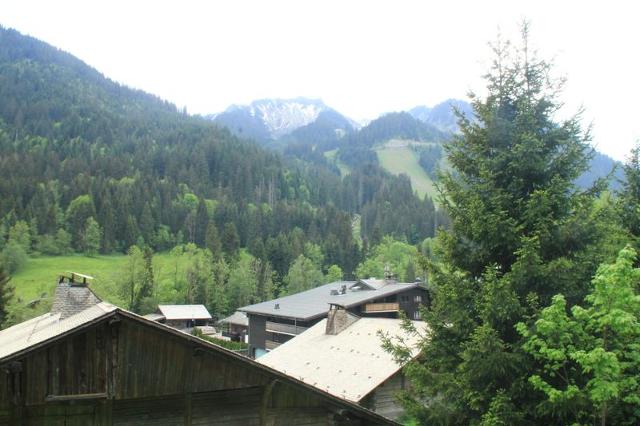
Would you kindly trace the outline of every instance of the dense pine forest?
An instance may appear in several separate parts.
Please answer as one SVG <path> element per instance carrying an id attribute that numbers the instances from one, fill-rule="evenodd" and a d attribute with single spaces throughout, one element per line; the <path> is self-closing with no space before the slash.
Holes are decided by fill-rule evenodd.
<path id="1" fill-rule="evenodd" d="M 341 277 L 354 277 L 357 267 L 386 236 L 413 246 L 434 235 L 435 207 L 431 199 L 416 197 L 406 176 L 393 176 L 373 164 L 354 165 L 352 172 L 343 179 L 331 167 L 280 154 L 238 137 L 202 117 L 192 116 L 151 95 L 116 84 L 71 55 L 10 29 L 1 29 L 0 34 L 0 228 L 0 249 L 9 272 L 18 270 L 26 255 L 46 255 L 127 253 L 133 246 L 158 252 L 186 244 L 208 250 L 214 262 L 223 261 L 227 267 L 238 264 L 240 251 L 251 256 L 254 273 L 273 283 L 274 292 L 287 291 L 287 275 L 296 260 L 314 259 L 313 267 L 322 275 L 339 268 Z M 267 297 L 254 291 L 248 303 Z M 215 304 L 200 297 L 189 297 L 190 301 Z"/>

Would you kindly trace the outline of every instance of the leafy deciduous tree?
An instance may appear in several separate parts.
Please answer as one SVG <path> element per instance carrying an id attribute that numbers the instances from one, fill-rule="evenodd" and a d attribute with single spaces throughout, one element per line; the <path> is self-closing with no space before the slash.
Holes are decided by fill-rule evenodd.
<path id="1" fill-rule="evenodd" d="M 543 309 L 533 327 L 529 328 L 525 323 L 518 323 L 518 330 L 525 338 L 524 349 L 538 361 L 537 371 L 528 379 L 534 388 L 545 395 L 545 400 L 539 405 L 539 409 L 559 418 L 563 423 L 592 424 L 598 419 L 601 425 L 610 424 L 637 424 L 640 420 L 640 269 L 632 267 L 637 255 L 634 250 L 628 247 L 621 251 L 616 262 L 611 265 L 601 265 L 593 281 L 593 290 L 585 297 L 586 307 L 574 306 L 568 314 L 566 298 L 560 294 L 553 297 L 551 305 Z"/>

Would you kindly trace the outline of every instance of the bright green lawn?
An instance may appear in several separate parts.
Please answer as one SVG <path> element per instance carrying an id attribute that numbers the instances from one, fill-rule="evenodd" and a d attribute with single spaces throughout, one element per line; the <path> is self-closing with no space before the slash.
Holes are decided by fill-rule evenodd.
<path id="1" fill-rule="evenodd" d="M 72 255 L 68 256 L 46 256 L 30 258 L 24 267 L 12 276 L 11 282 L 15 289 L 14 304 L 23 305 L 36 299 L 43 298 L 39 311 L 46 311 L 49 307 L 59 274 L 71 271 L 89 275 L 95 278 L 91 283 L 91 288 L 104 300 L 122 306 L 127 305 L 117 294 L 117 281 L 125 266 L 127 257 L 123 255 L 117 255 L 88 257 L 81 255 Z M 177 263 L 179 276 L 183 274 L 185 264 L 188 260 L 187 256 L 173 256 L 169 253 L 159 253 L 154 255 L 154 273 L 158 286 L 157 293 L 162 302 L 171 302 L 177 295 L 175 288 L 175 272 Z"/>
<path id="2" fill-rule="evenodd" d="M 80 255 L 72 255 L 70 256 L 46 256 L 29 259 L 26 265 L 12 277 L 12 284 L 15 288 L 15 296 L 27 302 L 40 297 L 52 294 L 59 275 L 68 271 L 82 273 L 96 277 L 90 286 L 102 297 L 102 284 L 124 266 L 126 257 L 122 255 L 88 257 Z"/>
<path id="3" fill-rule="evenodd" d="M 413 189 L 422 197 L 426 194 L 433 198 L 436 196 L 436 190 L 432 180 L 419 164 L 419 156 L 411 148 L 407 142 L 393 140 L 375 148 L 381 166 L 391 173 L 397 175 L 401 173 L 407 174 L 411 181 Z"/>

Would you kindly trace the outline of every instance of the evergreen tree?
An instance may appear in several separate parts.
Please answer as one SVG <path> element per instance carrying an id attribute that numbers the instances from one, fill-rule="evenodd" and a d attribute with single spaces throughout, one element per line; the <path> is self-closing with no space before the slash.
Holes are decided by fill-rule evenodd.
<path id="1" fill-rule="evenodd" d="M 220 258 L 222 250 L 221 242 L 219 236 L 217 228 L 214 221 L 211 220 L 207 225 L 206 230 L 205 247 L 209 249 L 214 259 L 216 260 Z"/>
<path id="2" fill-rule="evenodd" d="M 222 236 L 222 249 L 226 257 L 230 262 L 237 258 L 239 247 L 240 249 L 240 241 L 236 226 L 233 222 L 229 222 L 225 224 Z"/>
<path id="3" fill-rule="evenodd" d="M 493 47 L 495 58 L 487 79 L 487 98 L 481 99 L 472 95 L 475 120 L 462 116 L 459 121 L 461 134 L 445 147 L 452 170 L 440 175 L 441 197 L 453 228 L 438 235 L 440 263 L 429 264 L 433 304 L 426 317 L 429 339 L 422 342 L 423 355 L 406 369 L 414 384 L 413 391 L 404 398 L 409 413 L 419 421 L 443 424 L 474 424 L 486 420 L 498 424 L 518 418 L 520 423 L 554 423 L 537 409 L 540 396 L 527 385 L 527 373 L 536 362 L 521 350 L 521 339 L 514 324 L 529 319 L 540 303 L 548 304 L 555 293 L 563 292 L 571 305 L 583 299 L 590 277 L 610 247 L 602 243 L 597 214 L 592 214 L 597 189 L 580 193 L 572 183 L 586 168 L 589 155 L 588 134 L 581 131 L 578 116 L 559 122 L 553 120 L 558 106 L 558 85 L 549 76 L 550 64 L 536 59 L 528 44 L 528 27 L 524 24 L 522 47 L 514 53 L 510 45 L 499 41 Z M 511 403 L 514 409 L 507 420 L 495 418 Z"/>
<path id="4" fill-rule="evenodd" d="M 116 245 L 116 237 L 115 233 L 116 227 L 113 209 L 111 201 L 110 191 L 105 191 L 102 202 L 102 206 L 99 212 L 100 218 L 100 223 L 102 224 L 103 234 L 101 249 L 103 253 L 108 254 L 112 253 L 115 249 Z"/>
<path id="5" fill-rule="evenodd" d="M 221 258 L 214 262 L 211 269 L 212 275 L 211 286 L 208 291 L 208 297 L 207 306 L 211 313 L 219 318 L 221 318 L 229 313 L 229 304 L 227 286 L 230 271 L 228 264 Z"/>
<path id="6" fill-rule="evenodd" d="M 8 307 L 10 303 L 13 296 L 14 290 L 10 283 L 10 277 L 1 264 L 0 265 L 0 331 L 6 323 L 8 319 Z"/>
<path id="7" fill-rule="evenodd" d="M 207 230 L 210 220 L 207 208 L 205 202 L 205 200 L 201 198 L 199 201 L 196 213 L 195 220 L 195 242 L 199 247 L 204 247 L 206 243 L 206 238 Z"/>
<path id="8" fill-rule="evenodd" d="M 637 144 L 632 151 L 624 166 L 624 179 L 618 199 L 618 210 L 624 227 L 637 242 L 640 237 L 640 144 Z"/>

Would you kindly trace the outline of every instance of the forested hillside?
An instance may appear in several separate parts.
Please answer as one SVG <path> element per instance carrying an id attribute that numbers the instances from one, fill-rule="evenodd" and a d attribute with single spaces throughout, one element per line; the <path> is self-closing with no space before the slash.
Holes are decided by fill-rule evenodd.
<path id="1" fill-rule="evenodd" d="M 228 265 L 238 261 L 241 248 L 259 262 L 276 290 L 286 285 L 285 278 L 296 258 L 317 254 L 317 268 L 324 273 L 332 264 L 340 268 L 345 277 L 351 277 L 371 246 L 379 243 L 386 234 L 415 245 L 433 234 L 435 210 L 431 200 L 416 197 L 408 179 L 393 176 L 376 167 L 363 166 L 344 179 L 327 167 L 289 158 L 234 135 L 206 119 L 187 115 L 165 101 L 109 80 L 73 56 L 10 29 L 0 29 L 0 250 L 9 269 L 16 269 L 25 254 L 61 255 L 76 252 L 91 254 L 125 253 L 132 245 L 162 251 L 187 242 L 210 250 L 214 259 L 223 259 Z"/>

